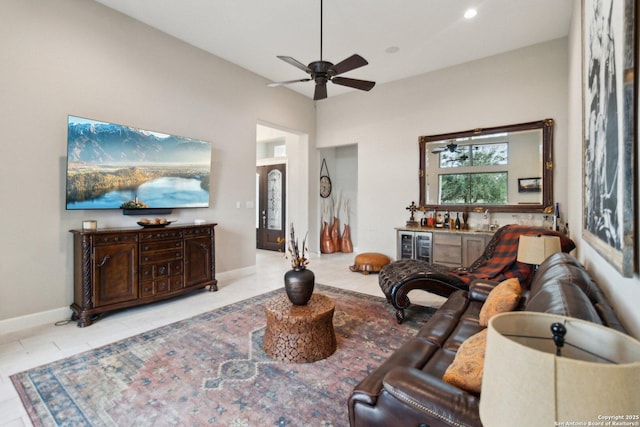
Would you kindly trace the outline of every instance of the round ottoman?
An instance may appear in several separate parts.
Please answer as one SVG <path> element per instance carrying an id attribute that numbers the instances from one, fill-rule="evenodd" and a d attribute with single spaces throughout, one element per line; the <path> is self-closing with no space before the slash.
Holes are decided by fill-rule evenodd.
<path id="1" fill-rule="evenodd" d="M 380 272 L 383 267 L 390 263 L 390 258 L 385 255 L 378 253 L 363 253 L 357 255 L 354 261 L 354 265 L 349 267 L 351 271 L 356 272 L 360 272 L 363 274 L 376 273 Z"/>

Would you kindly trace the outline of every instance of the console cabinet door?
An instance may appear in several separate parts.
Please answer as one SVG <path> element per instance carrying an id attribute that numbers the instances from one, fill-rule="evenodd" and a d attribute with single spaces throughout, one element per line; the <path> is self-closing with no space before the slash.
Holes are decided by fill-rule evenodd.
<path id="1" fill-rule="evenodd" d="M 460 235 L 456 233 L 439 232 L 434 233 L 433 242 L 433 263 L 444 265 L 454 268 L 458 268 L 462 266 L 462 240 Z"/>
<path id="2" fill-rule="evenodd" d="M 482 255 L 490 237 L 487 237 L 480 235 L 476 236 L 463 236 L 463 266 L 468 267 Z"/>
<path id="3" fill-rule="evenodd" d="M 94 287 L 93 291 L 95 307 L 99 307 L 108 305 L 138 299 L 137 260 L 137 250 L 138 246 L 136 242 L 132 243 L 100 246 L 95 246 L 93 259 L 94 265 Z"/>
<path id="4" fill-rule="evenodd" d="M 211 281 L 212 279 L 212 266 L 213 250 L 210 236 L 202 236 L 202 237 L 185 238 L 185 286 L 187 287 Z"/>

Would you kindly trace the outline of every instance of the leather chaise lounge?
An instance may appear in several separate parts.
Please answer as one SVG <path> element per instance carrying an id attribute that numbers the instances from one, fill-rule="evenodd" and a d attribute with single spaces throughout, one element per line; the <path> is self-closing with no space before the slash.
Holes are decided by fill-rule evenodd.
<path id="1" fill-rule="evenodd" d="M 453 292 L 448 299 L 421 328 L 417 335 L 405 343 L 355 387 L 348 400 L 350 426 L 431 426 L 482 426 L 479 416 L 480 395 L 457 387 L 443 380 L 443 374 L 453 361 L 460 346 L 465 340 L 483 329 L 479 323 L 479 314 L 489 293 L 495 286 L 495 282 L 477 280 L 470 284 L 469 290 L 458 290 Z M 626 333 L 618 318 L 598 287 L 581 264 L 570 254 L 560 252 L 553 255 L 540 265 L 529 287 L 522 286 L 523 293 L 516 309 L 555 314 L 573 317 L 605 325 Z M 526 390 L 522 397 L 526 399 Z"/>
<path id="2" fill-rule="evenodd" d="M 379 274 L 379 284 L 387 300 L 395 307 L 397 323 L 403 323 L 405 316 L 404 310 L 410 306 L 408 292 L 417 289 L 433 293 L 443 297 L 448 297 L 457 290 L 468 290 L 471 282 L 477 279 L 500 281 L 510 278 L 518 278 L 521 283 L 528 284 L 533 266 L 516 262 L 519 235 L 555 235 L 561 237 L 561 247 L 563 252 L 569 252 L 575 248 L 574 242 L 562 234 L 544 228 L 518 225 L 505 225 L 496 231 L 494 235 L 487 245 L 482 255 L 466 268 L 453 269 L 444 265 L 430 264 L 425 261 L 412 259 L 404 259 L 392 262 L 384 267 Z"/>

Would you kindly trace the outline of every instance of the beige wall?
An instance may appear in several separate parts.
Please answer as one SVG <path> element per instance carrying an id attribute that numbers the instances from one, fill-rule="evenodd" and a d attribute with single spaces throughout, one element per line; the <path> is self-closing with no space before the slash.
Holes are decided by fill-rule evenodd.
<path id="1" fill-rule="evenodd" d="M 410 218 L 406 208 L 413 201 L 418 202 L 418 136 L 436 134 L 540 120 L 552 117 L 555 121 L 555 141 L 554 160 L 559 166 L 567 163 L 567 39 L 563 38 L 523 49 L 378 86 L 368 93 L 357 92 L 329 98 L 317 105 L 317 148 L 358 144 L 358 197 L 357 216 L 358 250 L 363 251 L 376 251 L 395 258 L 395 227 L 402 226 Z M 554 172 L 556 200 L 564 206 L 566 202 L 566 167 L 557 167 Z M 493 218 L 504 224 L 513 221 L 512 214 L 492 214 Z M 475 224 L 482 221 L 481 215 L 472 214 L 470 221 Z M 538 215 L 536 220 L 542 222 L 542 217 Z"/>
<path id="2" fill-rule="evenodd" d="M 3 0 L 0 5 L 0 121 L 2 132 L 0 151 L 3 166 L 0 170 L 1 208 L 4 230 L 0 255 L 0 320 L 53 310 L 58 314 L 68 315 L 66 308 L 72 301 L 72 249 L 70 229 L 79 227 L 83 219 L 97 219 L 100 226 L 135 226 L 135 217 L 122 216 L 118 211 L 65 211 L 64 202 L 67 115 L 71 114 L 210 141 L 213 145 L 212 199 L 209 209 L 177 210 L 171 217 L 181 222 L 192 222 L 195 217 L 218 222 L 216 259 L 219 272 L 251 268 L 255 263 L 255 210 L 246 208 L 246 201 L 255 202 L 256 122 L 272 123 L 310 136 L 309 146 L 313 146 L 315 121 L 313 101 L 289 90 L 268 88 L 263 78 L 188 45 L 91 1 L 81 0 Z"/>

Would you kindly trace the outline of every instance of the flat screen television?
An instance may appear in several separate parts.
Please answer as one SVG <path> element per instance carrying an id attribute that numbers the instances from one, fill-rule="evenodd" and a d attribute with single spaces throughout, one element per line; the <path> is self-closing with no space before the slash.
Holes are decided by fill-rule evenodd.
<path id="1" fill-rule="evenodd" d="M 137 209 L 150 208 L 163 209 L 208 207 L 210 200 L 211 143 L 132 127 L 73 116 L 68 116 L 66 195 L 66 210 L 89 209 Z"/>

